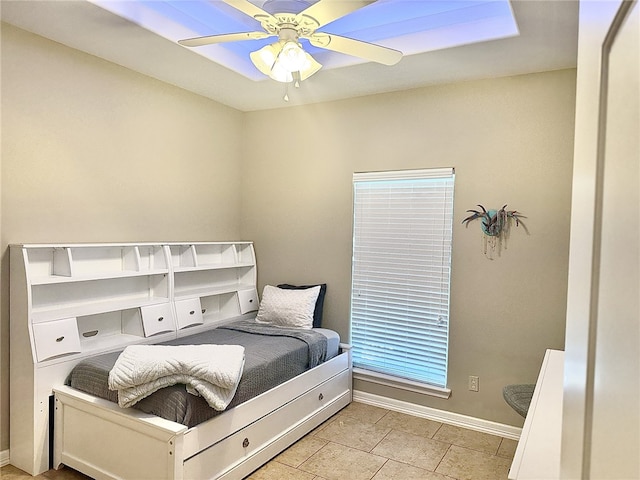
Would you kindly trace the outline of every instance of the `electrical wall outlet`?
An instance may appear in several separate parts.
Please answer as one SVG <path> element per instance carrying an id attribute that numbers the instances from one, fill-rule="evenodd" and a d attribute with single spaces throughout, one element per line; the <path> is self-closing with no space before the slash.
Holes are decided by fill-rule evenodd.
<path id="1" fill-rule="evenodd" d="M 477 376 L 469 376 L 469 378 L 468 387 L 470 391 L 478 392 L 479 390 L 479 377 Z"/>

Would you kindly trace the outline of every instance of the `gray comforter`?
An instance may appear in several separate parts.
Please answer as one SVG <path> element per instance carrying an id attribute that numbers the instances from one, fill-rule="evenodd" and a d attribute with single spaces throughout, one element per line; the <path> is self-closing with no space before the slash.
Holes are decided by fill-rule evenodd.
<path id="1" fill-rule="evenodd" d="M 163 344 L 172 345 L 195 345 L 206 344 L 229 345 L 242 345 L 245 349 L 245 362 L 243 374 L 235 395 L 227 408 L 231 408 L 272 388 L 323 362 L 326 354 L 326 337 L 311 330 L 286 329 L 257 324 L 252 321 L 241 321 L 194 335 L 173 340 Z M 220 413 L 210 407 L 203 398 L 188 394 L 184 385 L 180 384 L 158 390 L 135 405 L 136 409 L 152 414 L 192 427 Z M 108 389 L 108 376 L 120 353 L 116 352 L 93 357 L 85 360 L 76 366 L 70 375 L 67 383 L 74 388 L 117 403 L 117 392 Z"/>

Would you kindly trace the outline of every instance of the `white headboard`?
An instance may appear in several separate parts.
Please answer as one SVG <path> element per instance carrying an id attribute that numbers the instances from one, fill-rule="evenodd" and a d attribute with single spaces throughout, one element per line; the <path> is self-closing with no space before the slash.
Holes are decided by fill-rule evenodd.
<path id="1" fill-rule="evenodd" d="M 53 386 L 62 384 L 73 367 L 85 357 L 122 349 L 129 344 L 156 343 L 214 328 L 222 323 L 253 316 L 258 308 L 255 255 L 252 242 L 231 242 L 84 244 L 23 244 L 10 246 L 10 308 L 11 334 L 10 400 L 11 462 L 31 472 L 47 469 L 49 462 L 49 403 Z"/>

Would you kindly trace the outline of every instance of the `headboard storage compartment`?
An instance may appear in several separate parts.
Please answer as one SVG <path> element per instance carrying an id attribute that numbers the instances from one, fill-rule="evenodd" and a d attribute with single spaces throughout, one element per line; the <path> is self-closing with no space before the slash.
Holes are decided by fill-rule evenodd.
<path id="1" fill-rule="evenodd" d="M 93 244 L 24 244 L 10 246 L 11 386 L 11 460 L 14 465 L 34 475 L 48 469 L 48 401 L 53 386 L 63 384 L 68 373 L 80 359 L 99 353 L 120 350 L 128 345 L 140 343 L 157 343 L 210 328 L 238 318 L 249 317 L 258 309 L 255 256 L 252 242 L 196 242 L 191 243 Z"/>
<path id="2" fill-rule="evenodd" d="M 166 252 L 162 245 L 106 245 L 41 246 L 36 244 L 13 247 L 12 272 L 23 267 L 26 275 L 26 302 L 22 304 L 12 298 L 12 317 L 16 316 L 12 329 L 17 321 L 22 324 L 14 328 L 32 327 L 38 362 L 59 355 L 93 353 L 136 343 L 156 334 L 175 332 L 175 322 L 171 303 L 170 272 Z M 53 336 L 57 343 L 50 345 Z M 12 280 L 12 288 L 19 288 Z"/>
<path id="3" fill-rule="evenodd" d="M 256 311 L 258 307 L 256 288 L 256 266 L 253 245 L 249 242 L 215 243 L 169 244 L 173 272 L 176 315 L 179 335 L 191 334 L 198 330 L 206 329 L 225 322 L 229 319 Z M 256 299 L 249 304 L 245 303 L 246 291 Z"/>

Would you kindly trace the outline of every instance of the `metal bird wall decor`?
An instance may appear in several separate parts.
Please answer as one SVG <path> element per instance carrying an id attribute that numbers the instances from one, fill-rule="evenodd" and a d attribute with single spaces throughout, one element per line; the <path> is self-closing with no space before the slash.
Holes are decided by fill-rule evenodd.
<path id="1" fill-rule="evenodd" d="M 479 204 L 481 211 L 471 209 L 466 211 L 473 214 L 462 220 L 462 223 L 467 225 L 472 221 L 479 218 L 481 219 L 481 228 L 483 235 L 483 248 L 485 255 L 492 259 L 495 252 L 499 255 L 504 241 L 504 247 L 506 250 L 506 241 L 508 237 L 511 219 L 515 220 L 516 226 L 520 226 L 521 218 L 526 218 L 519 212 L 515 210 L 510 211 L 506 210 L 506 204 L 499 210 L 493 209 L 487 210 L 484 206 Z"/>

